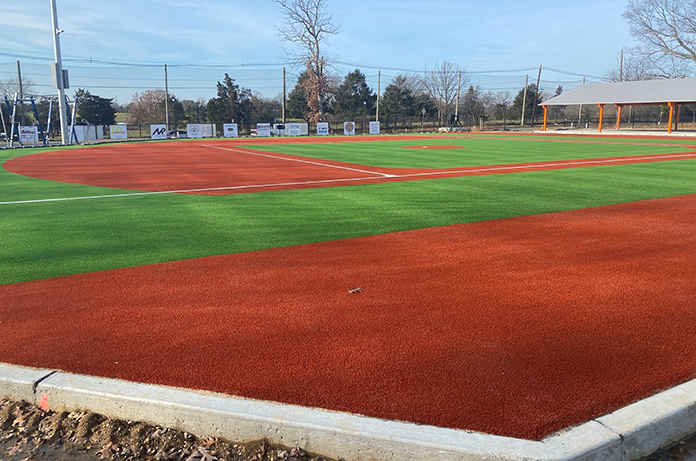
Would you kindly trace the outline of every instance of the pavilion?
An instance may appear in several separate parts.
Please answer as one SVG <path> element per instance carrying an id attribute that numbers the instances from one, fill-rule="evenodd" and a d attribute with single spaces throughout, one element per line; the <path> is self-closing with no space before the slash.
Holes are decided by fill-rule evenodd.
<path id="1" fill-rule="evenodd" d="M 680 79 L 665 79 L 582 85 L 541 103 L 544 109 L 544 118 L 543 131 L 547 130 L 548 110 L 549 106 L 583 105 L 597 104 L 600 110 L 599 119 L 599 132 L 602 132 L 604 106 L 610 104 L 617 106 L 617 115 L 616 130 L 620 129 L 622 108 L 626 106 L 649 105 L 668 105 L 670 109 L 668 133 L 672 132 L 673 127 L 677 129 L 678 123 L 679 107 L 684 104 L 696 104 L 696 78 L 684 78 Z"/>

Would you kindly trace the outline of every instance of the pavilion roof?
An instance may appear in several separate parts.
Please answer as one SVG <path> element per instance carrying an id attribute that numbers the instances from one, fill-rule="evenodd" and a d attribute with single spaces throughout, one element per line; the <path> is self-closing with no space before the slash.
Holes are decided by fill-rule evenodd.
<path id="1" fill-rule="evenodd" d="M 650 104 L 666 104 L 670 102 L 679 104 L 696 103 L 696 78 L 684 78 L 680 79 L 667 79 L 605 83 L 583 85 L 543 102 L 539 105 L 547 106 L 593 104 L 608 104 L 627 105 Z"/>

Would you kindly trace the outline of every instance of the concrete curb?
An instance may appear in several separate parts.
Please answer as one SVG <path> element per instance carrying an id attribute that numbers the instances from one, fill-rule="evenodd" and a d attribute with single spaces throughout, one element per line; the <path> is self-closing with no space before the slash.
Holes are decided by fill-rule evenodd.
<path id="1" fill-rule="evenodd" d="M 180 389 L 0 364 L 0 397 L 46 404 L 52 410 L 66 411 L 87 410 L 121 419 L 142 421 L 183 430 L 200 437 L 213 436 L 241 442 L 268 438 L 271 442 L 289 446 L 299 446 L 305 450 L 351 461 L 368 460 L 545 460 L 584 461 L 596 460 L 625 461 L 647 456 L 656 450 L 696 432 L 696 379 L 607 415 L 548 437 L 541 441 L 531 441 L 449 429 L 376 419 L 349 414 Z"/>

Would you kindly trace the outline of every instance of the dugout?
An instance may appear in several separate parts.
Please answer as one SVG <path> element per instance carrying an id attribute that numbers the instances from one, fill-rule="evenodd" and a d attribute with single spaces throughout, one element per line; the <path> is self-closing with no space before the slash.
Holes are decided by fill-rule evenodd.
<path id="1" fill-rule="evenodd" d="M 544 116 L 543 131 L 547 130 L 548 110 L 549 106 L 592 105 L 596 104 L 599 108 L 599 132 L 602 132 L 604 109 L 605 105 L 615 105 L 617 109 L 617 115 L 616 130 L 620 129 L 622 108 L 626 106 L 657 105 L 666 105 L 670 107 L 668 129 L 668 133 L 678 129 L 678 116 L 680 106 L 686 104 L 696 104 L 696 78 L 684 78 L 680 79 L 667 79 L 591 84 L 577 87 L 540 104 L 544 109 Z"/>

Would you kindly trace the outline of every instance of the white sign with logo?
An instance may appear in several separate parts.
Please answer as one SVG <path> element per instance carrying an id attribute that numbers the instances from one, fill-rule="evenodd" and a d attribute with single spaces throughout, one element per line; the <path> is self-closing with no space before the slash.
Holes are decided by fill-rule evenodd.
<path id="1" fill-rule="evenodd" d="M 344 122 L 344 135 L 355 135 L 355 123 L 353 122 Z"/>
<path id="2" fill-rule="evenodd" d="M 210 137 L 210 138 L 214 137 L 214 125 L 212 124 L 203 124 L 202 127 L 202 136 L 205 137 Z"/>
<path id="3" fill-rule="evenodd" d="M 38 131 L 38 126 L 20 126 L 19 131 L 20 139 L 22 143 L 29 142 L 39 142 Z"/>
<path id="4" fill-rule="evenodd" d="M 373 135 L 376 134 L 380 134 L 380 122 L 378 121 L 370 121 L 369 124 L 369 134 Z"/>
<path id="5" fill-rule="evenodd" d="M 238 125 L 235 123 L 227 123 L 223 125 L 223 131 L 224 137 L 238 137 Z"/>
<path id="6" fill-rule="evenodd" d="M 151 135 L 151 139 L 167 139 L 167 129 L 166 125 L 162 124 L 158 124 L 154 125 L 150 125 Z"/>
<path id="7" fill-rule="evenodd" d="M 187 124 L 187 137 L 192 138 L 201 138 L 203 133 L 202 126 L 201 124 Z"/>
<path id="8" fill-rule="evenodd" d="M 329 133 L 329 123 L 327 122 L 318 122 L 317 125 L 317 135 L 328 135 Z"/>
<path id="9" fill-rule="evenodd" d="M 287 123 L 286 126 L 288 136 L 300 136 L 301 132 L 300 123 Z"/>
<path id="10" fill-rule="evenodd" d="M 271 135 L 271 124 L 269 123 L 258 123 L 257 126 L 257 136 L 260 137 L 270 137 Z"/>
<path id="11" fill-rule="evenodd" d="M 110 138 L 113 139 L 127 139 L 127 128 L 125 124 L 119 124 L 117 125 L 110 125 Z"/>
<path id="12" fill-rule="evenodd" d="M 303 136 L 307 136 L 309 133 L 309 129 L 308 123 L 301 123 L 299 124 L 300 128 L 300 135 Z"/>

